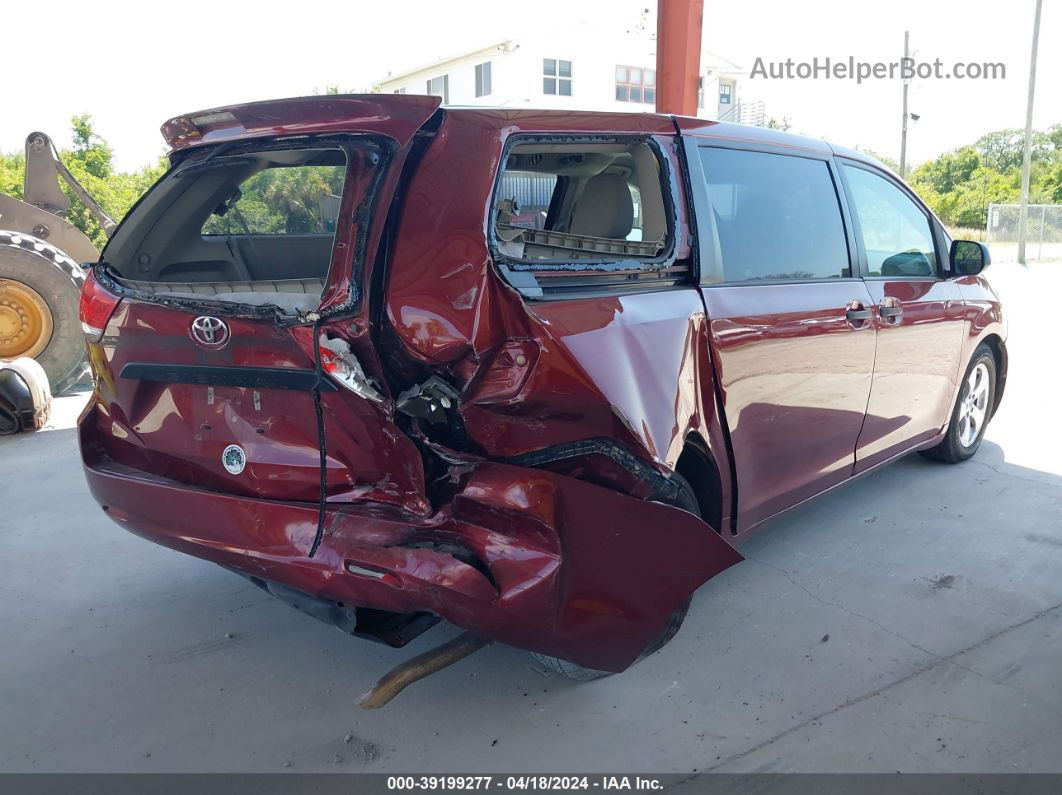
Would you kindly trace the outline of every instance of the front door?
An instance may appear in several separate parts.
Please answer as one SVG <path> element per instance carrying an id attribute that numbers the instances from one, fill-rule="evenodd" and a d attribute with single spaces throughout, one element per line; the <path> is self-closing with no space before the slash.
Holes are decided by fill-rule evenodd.
<path id="1" fill-rule="evenodd" d="M 714 147 L 703 139 L 687 149 L 693 180 L 703 167 L 704 192 L 694 185 L 702 268 L 702 292 L 710 325 L 712 353 L 737 473 L 738 531 L 743 530 L 850 477 L 853 470 L 855 445 L 864 419 L 874 364 L 875 334 L 871 295 L 862 279 L 853 275 L 848 235 L 828 153 L 785 154 Z"/>
<path id="2" fill-rule="evenodd" d="M 876 358 L 873 383 L 865 421 L 856 449 L 856 471 L 862 471 L 936 435 L 948 420 L 961 364 L 959 360 L 964 332 L 963 302 L 956 283 L 943 278 L 941 259 L 928 215 L 899 184 L 870 166 L 843 161 L 842 170 L 852 207 L 857 243 L 878 323 Z"/>

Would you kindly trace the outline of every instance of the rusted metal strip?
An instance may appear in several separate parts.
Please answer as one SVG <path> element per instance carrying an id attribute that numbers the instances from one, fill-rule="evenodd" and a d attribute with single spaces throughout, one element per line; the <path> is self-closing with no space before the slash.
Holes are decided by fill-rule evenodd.
<path id="1" fill-rule="evenodd" d="M 383 676 L 368 690 L 359 697 L 358 704 L 364 709 L 376 709 L 384 706 L 408 686 L 458 661 L 491 643 L 489 639 L 466 632 L 434 648 L 399 665 Z"/>

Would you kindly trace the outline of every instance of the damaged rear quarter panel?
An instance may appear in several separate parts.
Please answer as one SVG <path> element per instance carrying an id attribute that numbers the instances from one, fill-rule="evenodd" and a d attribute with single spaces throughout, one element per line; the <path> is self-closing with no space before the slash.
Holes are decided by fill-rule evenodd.
<path id="1" fill-rule="evenodd" d="M 516 632 L 546 630 L 546 634 L 532 640 L 530 646 L 593 668 L 619 671 L 631 664 L 657 636 L 670 615 L 698 586 L 743 558 L 697 517 L 670 506 L 641 500 L 555 473 L 492 464 L 481 467 L 454 504 L 454 516 L 481 521 L 487 516 L 512 518 L 507 524 L 526 539 L 537 528 L 539 538 L 558 545 L 559 566 L 541 569 L 547 579 L 532 577 L 502 593 L 502 603 L 520 622 Z M 497 550 L 505 558 L 509 550 Z M 515 645 L 529 645 L 526 639 Z"/>

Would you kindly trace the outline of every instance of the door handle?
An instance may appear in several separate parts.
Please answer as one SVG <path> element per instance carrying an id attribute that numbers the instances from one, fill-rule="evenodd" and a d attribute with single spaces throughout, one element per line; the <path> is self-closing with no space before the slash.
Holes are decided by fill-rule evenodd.
<path id="1" fill-rule="evenodd" d="M 865 307 L 862 303 L 857 300 L 852 300 L 846 307 L 846 318 L 849 323 L 857 328 L 861 328 L 863 323 L 870 321 L 871 317 L 871 310 Z"/>
<path id="2" fill-rule="evenodd" d="M 898 325 L 901 321 L 903 310 L 902 306 L 898 300 L 892 297 L 886 297 L 879 307 L 879 317 L 888 325 Z"/>

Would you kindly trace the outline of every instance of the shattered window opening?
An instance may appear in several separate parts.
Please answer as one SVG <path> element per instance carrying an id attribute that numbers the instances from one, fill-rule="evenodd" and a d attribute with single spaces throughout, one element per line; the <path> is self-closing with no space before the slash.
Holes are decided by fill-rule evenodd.
<path id="1" fill-rule="evenodd" d="M 515 145 L 508 154 L 496 194 L 494 210 L 495 231 L 499 253 L 510 259 L 528 263 L 571 262 L 607 262 L 656 259 L 666 251 L 670 233 L 668 215 L 661 186 L 661 164 L 656 154 L 645 141 L 571 144 L 531 142 Z"/>
<path id="2" fill-rule="evenodd" d="M 300 316 L 319 307 L 332 263 L 340 209 L 345 191 L 365 192 L 362 201 L 371 201 L 380 162 L 380 150 L 373 141 L 321 141 L 252 143 L 233 151 L 210 153 L 185 159 L 160 180 L 136 207 L 109 242 L 105 258 L 122 289 L 134 290 L 148 300 L 205 302 L 230 307 L 275 309 L 285 316 Z M 357 255 L 357 238 L 345 244 Z"/>

